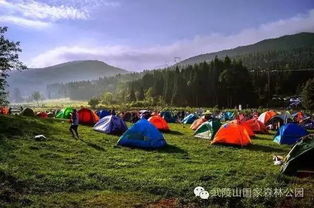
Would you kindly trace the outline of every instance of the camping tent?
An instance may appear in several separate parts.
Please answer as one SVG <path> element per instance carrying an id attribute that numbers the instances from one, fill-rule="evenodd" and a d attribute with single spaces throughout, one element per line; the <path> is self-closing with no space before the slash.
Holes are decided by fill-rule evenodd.
<path id="1" fill-rule="evenodd" d="M 265 126 L 262 122 L 255 118 L 248 120 L 244 122 L 247 125 L 254 131 L 252 132 L 259 133 L 268 133 L 268 132 Z"/>
<path id="2" fill-rule="evenodd" d="M 48 118 L 48 114 L 45 112 L 38 112 L 36 115 L 37 117 L 42 118 Z"/>
<path id="3" fill-rule="evenodd" d="M 110 115 L 110 112 L 107 110 L 104 109 L 102 110 L 97 111 L 97 115 L 100 119 L 109 115 Z"/>
<path id="4" fill-rule="evenodd" d="M 268 124 L 274 124 L 279 122 L 280 124 L 280 126 L 284 124 L 286 124 L 290 122 L 293 122 L 293 117 L 288 113 L 281 113 L 283 114 L 276 115 L 272 117 L 272 118 L 267 121 Z"/>
<path id="5" fill-rule="evenodd" d="M 221 144 L 236 145 L 245 146 L 251 143 L 251 140 L 247 131 L 245 127 L 244 126 L 234 122 L 229 122 L 221 127 L 216 134 L 212 142 L 210 143 L 215 144 Z"/>
<path id="6" fill-rule="evenodd" d="M 307 135 L 308 133 L 304 128 L 294 123 L 288 123 L 288 124 L 281 126 L 278 130 L 274 138 L 274 142 L 276 142 L 280 144 L 293 144 L 297 142 L 300 138 Z"/>
<path id="7" fill-rule="evenodd" d="M 165 112 L 162 112 L 161 111 L 160 116 L 166 120 L 166 122 L 170 123 L 174 123 L 176 122 L 176 118 L 175 117 L 172 113 L 168 111 L 163 111 Z"/>
<path id="8" fill-rule="evenodd" d="M 240 122 L 242 123 L 238 123 L 243 126 L 244 126 L 248 133 L 250 137 L 254 137 L 255 135 L 254 131 L 252 130 L 251 126 L 250 126 L 244 122 Z"/>
<path id="9" fill-rule="evenodd" d="M 234 113 L 229 111 L 227 112 L 221 112 L 218 117 L 221 121 L 226 121 L 234 119 Z"/>
<path id="10" fill-rule="evenodd" d="M 276 115 L 276 112 L 272 111 L 267 111 L 263 113 L 258 117 L 258 120 L 264 124 L 265 126 L 269 120 Z"/>
<path id="11" fill-rule="evenodd" d="M 128 129 L 127 126 L 124 121 L 120 118 L 114 115 L 109 115 L 105 117 L 104 117 L 97 122 L 94 126 L 93 128 L 96 132 L 97 131 L 108 134 L 115 134 L 117 135 L 122 134 Z"/>
<path id="12" fill-rule="evenodd" d="M 168 131 L 170 130 L 168 125 L 166 121 L 161 117 L 157 115 L 156 116 L 152 116 L 147 120 L 151 123 L 159 130 L 164 131 Z"/>
<path id="13" fill-rule="evenodd" d="M 99 117 L 91 110 L 86 108 L 83 108 L 78 111 L 79 119 L 79 123 L 82 124 L 93 125 L 99 121 Z"/>
<path id="14" fill-rule="evenodd" d="M 56 118 L 67 119 L 69 119 L 71 116 L 72 111 L 73 113 L 73 108 L 69 107 L 65 108 L 61 110 L 56 114 Z"/>
<path id="15" fill-rule="evenodd" d="M 194 121 L 195 120 L 199 117 L 198 116 L 194 114 L 189 114 L 189 115 L 185 117 L 182 121 L 182 123 L 187 124 L 192 124 Z"/>
<path id="16" fill-rule="evenodd" d="M 198 127 L 194 133 L 194 136 L 200 138 L 208 139 L 212 139 L 221 126 L 221 124 L 219 120 L 210 120 L 212 121 L 207 121 L 203 123 Z"/>
<path id="17" fill-rule="evenodd" d="M 226 112 L 225 111 L 224 116 L 225 120 L 230 120 L 234 119 L 234 112 L 228 112 L 230 111 Z"/>
<path id="18" fill-rule="evenodd" d="M 288 175 L 296 175 L 297 173 L 298 172 L 310 170 L 312 173 L 314 170 L 313 160 L 314 156 L 314 134 L 303 137 L 299 142 L 295 144 L 286 157 L 284 161 L 283 165 L 281 169 L 281 173 Z"/>
<path id="19" fill-rule="evenodd" d="M 205 118 L 200 118 L 198 119 L 197 119 L 192 123 L 190 127 L 192 130 L 196 130 L 201 124 L 207 121 Z"/>
<path id="20" fill-rule="evenodd" d="M 122 114 L 122 119 L 125 121 L 135 123 L 139 120 L 139 116 L 137 112 L 126 112 Z"/>
<path id="21" fill-rule="evenodd" d="M 296 122 L 298 122 L 302 121 L 304 117 L 306 117 L 303 112 L 298 112 L 296 113 L 295 113 L 291 115 Z"/>
<path id="22" fill-rule="evenodd" d="M 0 107 L 0 114 L 4 114 L 5 115 L 9 114 L 9 108 L 7 107 Z"/>
<path id="23" fill-rule="evenodd" d="M 31 117 L 35 116 L 35 114 L 33 110 L 29 108 L 25 108 L 21 113 L 22 116 L 31 116 Z"/>
<path id="24" fill-rule="evenodd" d="M 166 144 L 166 142 L 163 136 L 154 125 L 153 125 L 145 119 L 141 119 L 137 122 L 124 133 L 120 138 L 117 144 L 122 146 L 135 147 L 146 149 L 156 149 L 164 147 Z"/>
<path id="25" fill-rule="evenodd" d="M 235 120 L 233 120 L 228 123 L 233 123 L 241 125 L 245 128 L 250 137 L 254 137 L 255 135 L 255 134 L 250 126 L 243 121 Z"/>
<path id="26" fill-rule="evenodd" d="M 310 129 L 313 130 L 314 128 L 314 120 L 310 120 L 312 119 L 309 117 L 308 118 L 303 120 L 302 123 L 298 124 L 300 125 L 304 128 L 306 129 Z"/>

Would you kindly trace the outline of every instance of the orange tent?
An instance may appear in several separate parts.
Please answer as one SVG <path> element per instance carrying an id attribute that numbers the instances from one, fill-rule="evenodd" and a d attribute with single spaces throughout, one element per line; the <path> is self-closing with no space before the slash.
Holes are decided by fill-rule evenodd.
<path id="1" fill-rule="evenodd" d="M 6 107 L 0 107 L 0 114 L 4 114 L 5 115 L 9 114 L 9 109 Z"/>
<path id="2" fill-rule="evenodd" d="M 38 112 L 36 115 L 37 117 L 42 118 L 48 118 L 48 114 L 45 112 Z"/>
<path id="3" fill-rule="evenodd" d="M 157 115 L 153 116 L 152 116 L 147 120 L 151 123 L 158 129 L 162 131 L 168 131 L 170 130 L 168 124 L 161 116 Z"/>
<path id="4" fill-rule="evenodd" d="M 245 123 L 244 121 L 234 120 L 230 122 L 244 126 L 248 133 L 250 137 L 254 137 L 255 135 L 255 134 L 250 126 Z"/>
<path id="5" fill-rule="evenodd" d="M 245 146 L 251 143 L 251 140 L 249 135 L 245 127 L 244 126 L 234 122 L 231 122 L 224 125 L 219 129 L 214 138 L 211 144 L 223 144 L 236 145 Z"/>
<path id="6" fill-rule="evenodd" d="M 83 108 L 78 111 L 79 119 L 79 123 L 83 124 L 92 125 L 93 125 L 99 121 L 99 117 L 96 114 L 96 113 L 91 110 L 86 108 Z"/>
<path id="7" fill-rule="evenodd" d="M 266 124 L 270 119 L 276 115 L 277 115 L 277 113 L 273 111 L 267 111 L 263 113 L 258 117 L 258 120 L 264 124 Z"/>
<path id="8" fill-rule="evenodd" d="M 191 124 L 190 128 L 193 130 L 196 130 L 201 124 L 207 121 L 207 120 L 203 118 L 200 118 L 196 120 Z"/>
<path id="9" fill-rule="evenodd" d="M 267 129 L 264 124 L 255 118 L 248 120 L 244 122 L 247 125 L 254 131 L 252 132 L 261 133 L 268 133 Z"/>

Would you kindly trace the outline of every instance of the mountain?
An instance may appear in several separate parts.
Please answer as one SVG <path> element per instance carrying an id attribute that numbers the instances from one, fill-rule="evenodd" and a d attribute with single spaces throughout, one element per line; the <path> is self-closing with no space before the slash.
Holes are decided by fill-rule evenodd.
<path id="1" fill-rule="evenodd" d="M 237 47 L 237 48 L 211 53 L 204 54 L 192 57 L 182 61 L 178 65 L 190 65 L 206 61 L 212 61 L 215 57 L 222 58 L 228 56 L 235 59 L 242 60 L 243 64 L 249 68 L 253 69 L 264 68 L 276 69 L 293 68 L 303 68 L 314 67 L 314 33 L 308 33 L 305 32 L 292 35 L 288 35 L 277 38 L 264 40 L 251 45 Z"/>
<path id="2" fill-rule="evenodd" d="M 12 92 L 16 88 L 18 88 L 23 96 L 28 96 L 34 91 L 38 90 L 44 94 L 46 93 L 46 89 L 47 85 L 55 83 L 65 83 L 75 81 L 92 80 L 96 80 L 102 77 L 108 77 L 113 76 L 119 74 L 124 74 L 128 73 L 128 71 L 112 66 L 100 61 L 92 60 L 88 60 L 84 61 L 74 61 L 65 63 L 43 68 L 34 68 L 23 71 L 11 71 L 7 80 L 9 85 L 9 91 Z"/>

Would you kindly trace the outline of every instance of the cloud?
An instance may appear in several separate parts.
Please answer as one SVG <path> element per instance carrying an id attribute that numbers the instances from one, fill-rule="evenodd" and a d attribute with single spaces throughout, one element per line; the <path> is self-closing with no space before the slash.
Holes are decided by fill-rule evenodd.
<path id="1" fill-rule="evenodd" d="M 82 9 L 78 9 L 71 6 L 60 5 L 56 6 L 51 5 L 44 3 L 39 2 L 32 0 L 27 0 L 15 1 L 9 2 L 5 0 L 0 0 L 0 12 L 2 8 L 2 10 L 5 14 L 1 20 L 1 22 L 7 22 L 25 26 L 38 28 L 41 26 L 46 27 L 48 23 L 52 23 L 61 20 L 84 20 L 88 19 L 89 15 L 87 11 Z M 47 24 L 40 24 L 45 22 Z"/>
<path id="2" fill-rule="evenodd" d="M 38 20 L 32 20 L 18 17 L 12 16 L 0 16 L 0 22 L 7 23 L 11 23 L 25 27 L 26 27 L 39 28 L 37 29 L 48 27 L 50 24 L 46 22 Z"/>
<path id="3" fill-rule="evenodd" d="M 97 46 L 61 46 L 45 52 L 36 57 L 29 63 L 31 67 L 42 67 L 56 64 L 68 61 L 87 59 L 95 59 L 100 60 L 112 65 L 127 69 L 134 70 L 152 69 L 158 67 L 163 67 L 174 64 L 174 57 L 180 57 L 182 60 L 200 54 L 219 51 L 220 50 L 233 48 L 238 46 L 250 44 L 269 38 L 273 38 L 289 34 L 293 34 L 301 32 L 314 32 L 314 10 L 310 10 L 307 14 L 299 15 L 288 19 L 280 20 L 261 25 L 256 28 L 251 28 L 245 29 L 236 34 L 230 35 L 216 34 L 212 34 L 208 36 L 198 36 L 190 40 L 181 40 L 169 45 L 165 46 L 135 47 L 119 45 Z"/>

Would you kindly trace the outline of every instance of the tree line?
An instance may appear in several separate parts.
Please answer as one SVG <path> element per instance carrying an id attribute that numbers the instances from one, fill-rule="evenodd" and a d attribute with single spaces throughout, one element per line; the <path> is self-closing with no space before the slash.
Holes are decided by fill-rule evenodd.
<path id="1" fill-rule="evenodd" d="M 82 100 L 87 100 L 95 96 L 105 104 L 132 103 L 139 106 L 154 105 L 195 106 L 232 108 L 240 104 L 244 107 L 275 107 L 279 104 L 274 101 L 274 97 L 279 96 L 283 96 L 300 95 L 306 83 L 309 79 L 314 77 L 314 71 L 272 70 L 267 69 L 251 70 L 244 66 L 241 60 L 234 59 L 232 60 L 227 56 L 223 60 L 216 57 L 213 61 L 196 64 L 182 67 L 178 66 L 173 68 L 121 75 L 109 78 L 102 78 L 96 81 L 85 81 L 62 84 L 55 84 L 48 87 L 50 96 L 70 97 L 71 99 Z"/>

